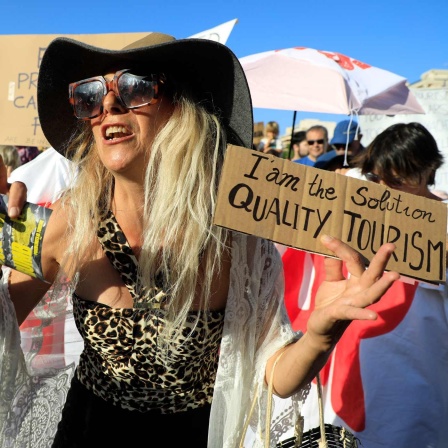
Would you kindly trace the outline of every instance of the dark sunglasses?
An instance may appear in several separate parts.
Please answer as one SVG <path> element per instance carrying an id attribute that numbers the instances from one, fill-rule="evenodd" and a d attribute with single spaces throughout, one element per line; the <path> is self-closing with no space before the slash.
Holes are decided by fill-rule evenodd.
<path id="1" fill-rule="evenodd" d="M 316 143 L 320 145 L 324 144 L 325 140 L 323 139 L 320 139 L 316 140 L 307 140 L 308 145 L 312 146 L 313 145 Z"/>
<path id="2" fill-rule="evenodd" d="M 382 180 L 390 187 L 393 188 L 400 188 L 402 187 L 404 183 L 404 179 L 400 177 L 391 177 L 385 178 L 378 175 L 370 172 L 365 174 L 366 179 L 373 182 L 378 183 Z"/>
<path id="3" fill-rule="evenodd" d="M 106 81 L 104 77 L 100 76 L 90 78 L 69 84 L 69 101 L 73 108 L 75 117 L 85 120 L 94 118 L 102 114 L 103 110 L 103 100 L 109 91 L 113 91 L 120 103 L 128 109 L 133 109 L 157 102 L 158 96 L 158 76 L 153 74 L 146 76 L 139 76 L 131 74 L 128 69 L 116 71 L 112 81 Z"/>

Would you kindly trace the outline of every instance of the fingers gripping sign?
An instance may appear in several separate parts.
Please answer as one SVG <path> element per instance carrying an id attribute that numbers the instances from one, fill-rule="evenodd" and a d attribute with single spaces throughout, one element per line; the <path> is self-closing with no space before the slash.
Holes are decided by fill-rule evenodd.
<path id="1" fill-rule="evenodd" d="M 19 217 L 26 201 L 27 195 L 27 188 L 25 184 L 21 182 L 15 182 L 11 184 L 9 193 L 8 208 L 8 213 L 9 217 L 14 219 Z"/>
<path id="2" fill-rule="evenodd" d="M 382 296 L 395 281 L 399 279 L 399 274 L 395 272 L 384 272 L 388 261 L 395 249 L 394 243 L 383 244 L 371 261 L 368 269 L 362 256 L 348 245 L 337 239 L 324 235 L 321 240 L 324 246 L 332 251 L 338 259 L 328 258 L 325 261 L 326 278 L 319 288 L 316 297 L 316 310 L 310 317 L 307 331 L 310 336 L 324 340 L 333 347 L 337 342 L 348 325 L 354 320 L 373 320 L 377 319 L 377 314 L 367 307 L 380 300 Z M 344 262 L 349 274 L 347 279 L 343 274 L 343 264 Z"/>

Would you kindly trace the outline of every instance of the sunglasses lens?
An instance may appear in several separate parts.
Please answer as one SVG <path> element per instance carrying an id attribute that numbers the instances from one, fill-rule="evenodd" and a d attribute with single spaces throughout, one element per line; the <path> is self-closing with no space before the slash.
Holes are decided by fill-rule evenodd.
<path id="1" fill-rule="evenodd" d="M 73 93 L 74 104 L 73 105 L 75 114 L 79 119 L 91 118 L 97 116 L 101 113 L 102 100 L 104 96 L 104 86 L 100 81 L 94 80 L 76 86 Z"/>
<path id="2" fill-rule="evenodd" d="M 148 104 L 154 99 L 154 84 L 151 78 L 144 76 L 138 76 L 128 73 L 123 73 L 118 80 L 118 90 L 120 94 L 120 97 L 126 107 L 130 108 L 134 108 Z"/>
<path id="3" fill-rule="evenodd" d="M 320 145 L 324 144 L 324 139 L 319 139 L 317 140 L 309 140 L 307 141 L 308 145 L 312 146 L 316 143 Z"/>

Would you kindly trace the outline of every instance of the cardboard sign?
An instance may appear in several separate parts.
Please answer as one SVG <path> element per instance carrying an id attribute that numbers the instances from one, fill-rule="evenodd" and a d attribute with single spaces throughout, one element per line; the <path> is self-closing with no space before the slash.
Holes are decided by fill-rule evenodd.
<path id="1" fill-rule="evenodd" d="M 28 146 L 50 147 L 40 128 L 37 110 L 37 83 L 39 67 L 44 53 L 49 43 L 56 37 L 69 37 L 93 45 L 110 49 L 119 49 L 147 35 L 149 33 L 123 33 L 119 34 L 95 34 L 73 35 L 0 35 L 0 65 L 2 69 L 0 73 L 0 120 L 2 124 L 0 128 L 0 144 Z"/>
<path id="2" fill-rule="evenodd" d="M 0 232 L 1 236 L 0 255 L 0 264 L 5 265 L 31 276 L 44 280 L 41 263 L 42 243 L 49 218 L 52 212 L 51 209 L 40 206 L 34 204 L 26 203 L 20 216 L 16 219 L 12 219 L 7 216 L 7 195 L 0 195 Z"/>
<path id="3" fill-rule="evenodd" d="M 320 236 L 326 234 L 339 238 L 370 260 L 383 242 L 394 242 L 396 249 L 386 268 L 412 278 L 433 283 L 445 282 L 446 260 L 447 207 L 444 203 L 390 189 L 374 183 L 360 180 L 331 172 L 304 166 L 287 160 L 244 148 L 229 145 L 227 151 L 218 194 L 218 200 L 214 218 L 214 224 L 244 233 L 255 235 L 292 247 L 320 254 L 335 256 L 320 243 Z"/>

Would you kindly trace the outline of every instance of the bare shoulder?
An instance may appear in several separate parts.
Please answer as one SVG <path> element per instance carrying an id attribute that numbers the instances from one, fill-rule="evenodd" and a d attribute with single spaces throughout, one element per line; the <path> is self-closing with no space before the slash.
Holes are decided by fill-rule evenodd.
<path id="1" fill-rule="evenodd" d="M 69 211 L 68 206 L 62 204 L 61 200 L 59 200 L 52 204 L 50 208 L 52 211 L 48 225 L 47 232 L 51 234 L 53 237 L 60 236 L 65 234 L 67 228 Z"/>

